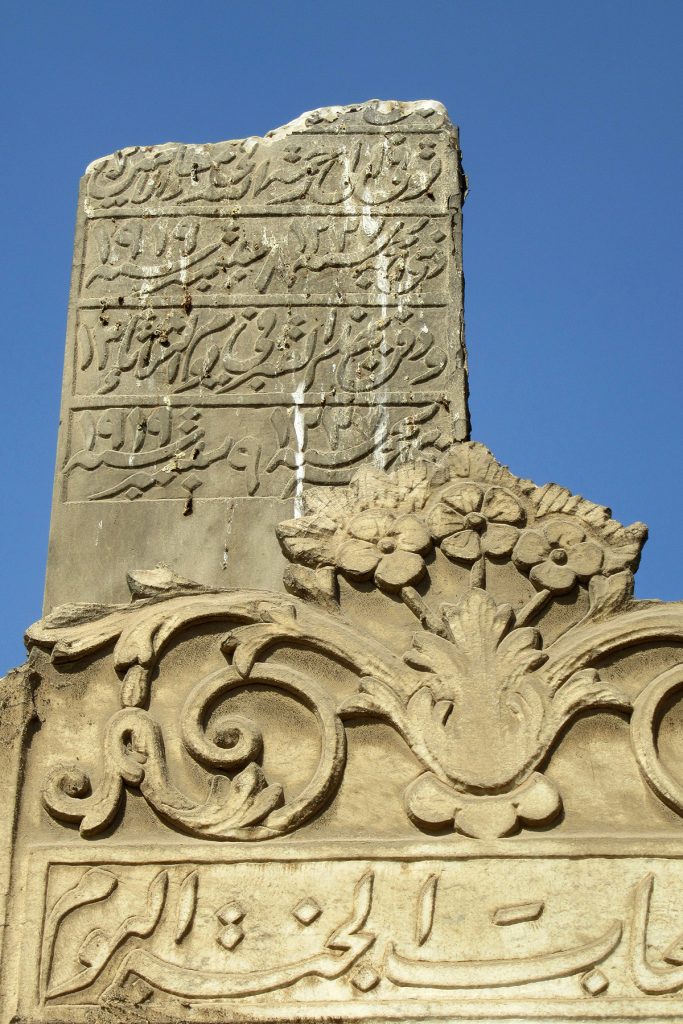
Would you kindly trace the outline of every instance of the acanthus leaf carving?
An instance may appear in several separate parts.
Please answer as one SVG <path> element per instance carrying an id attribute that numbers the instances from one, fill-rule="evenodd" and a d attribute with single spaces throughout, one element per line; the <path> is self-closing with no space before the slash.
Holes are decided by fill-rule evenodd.
<path id="1" fill-rule="evenodd" d="M 223 715 L 212 738 L 207 735 L 204 724 L 207 708 L 242 683 L 243 677 L 234 669 L 220 670 L 199 683 L 189 694 L 180 720 L 185 748 L 195 760 L 212 768 L 241 769 L 231 780 L 220 774 L 212 777 L 205 800 L 195 801 L 178 790 L 170 780 L 161 728 L 147 712 L 139 708 L 124 708 L 109 719 L 104 744 L 102 781 L 91 795 L 88 775 L 58 764 L 46 780 L 42 798 L 46 808 L 56 819 L 78 823 L 82 836 L 96 836 L 112 823 L 121 805 L 125 785 L 137 788 L 155 813 L 181 831 L 199 838 L 228 840 L 272 838 L 300 825 L 319 809 L 339 781 L 345 758 L 345 736 L 332 704 L 319 689 L 292 672 L 273 666 L 251 672 L 248 680 L 282 690 L 302 702 L 316 717 L 322 737 L 322 753 L 312 780 L 293 799 L 285 800 L 281 785 L 270 785 L 256 761 L 263 744 L 257 725 L 239 715 Z"/>
<path id="2" fill-rule="evenodd" d="M 632 718 L 633 751 L 646 782 L 670 806 L 683 813 L 681 787 L 660 764 L 653 735 L 658 707 L 679 684 L 676 674 L 657 681 L 634 698 L 600 678 L 600 659 L 656 637 L 683 640 L 683 607 L 634 601 L 633 576 L 646 531 L 640 523 L 623 528 L 604 509 L 551 484 L 541 488 L 515 477 L 478 444 L 457 444 L 439 463 L 405 462 L 392 472 L 363 469 L 346 489 L 304 492 L 302 514 L 278 526 L 278 538 L 290 564 L 285 577 L 291 597 L 263 592 L 212 592 L 165 572 L 131 574 L 134 602 L 130 607 L 60 610 L 28 631 L 29 642 L 49 647 L 55 660 L 74 660 L 115 640 L 113 663 L 122 681 L 122 711 L 105 744 L 107 771 L 95 795 L 83 771 L 57 766 L 45 792 L 50 811 L 95 833 L 113 820 L 125 786 L 135 786 L 164 821 L 193 835 L 227 839 L 264 839 L 296 828 L 316 814 L 334 792 L 345 768 L 344 719 L 372 716 L 388 720 L 409 746 L 422 771 L 406 793 L 406 811 L 421 828 L 448 827 L 475 837 L 503 836 L 520 827 L 551 823 L 561 812 L 561 796 L 543 771 L 558 737 L 578 715 L 591 710 L 618 711 Z M 240 772 L 233 779 L 215 778 L 204 801 L 190 802 L 170 784 L 160 732 L 151 714 L 142 710 L 150 699 L 150 680 L 168 642 L 192 623 L 230 624 L 221 646 L 229 667 L 198 684 L 181 717 L 186 752 L 206 768 Z M 203 707 L 244 683 L 279 687 L 314 713 L 323 739 L 321 761 L 309 785 L 294 801 L 266 781 L 258 765 L 263 743 L 258 724 L 229 713 L 213 738 L 206 735 Z M 396 649 L 344 614 L 352 589 L 360 585 L 403 605 L 418 624 L 409 650 Z M 270 651 L 280 646 L 304 647 L 343 665 L 358 677 L 356 692 L 337 705 L 302 675 L 267 662 Z M 577 601 L 581 591 L 588 597 L 562 632 L 545 638 L 545 617 L 557 599 Z M 498 599 L 488 577 L 492 566 L 504 565 L 517 581 L 517 604 Z M 430 596 L 432 574 L 439 568 L 454 577 L 450 598 L 435 605 Z M 144 766 L 122 754 L 122 724 L 142 749 Z"/>

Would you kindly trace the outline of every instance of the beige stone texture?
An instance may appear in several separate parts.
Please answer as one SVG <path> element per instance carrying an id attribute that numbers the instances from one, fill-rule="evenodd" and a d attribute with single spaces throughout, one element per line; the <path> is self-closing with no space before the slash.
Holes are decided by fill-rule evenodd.
<path id="1" fill-rule="evenodd" d="M 461 214 L 465 191 L 457 133 L 438 102 L 378 103 L 315 110 L 263 137 L 201 145 L 172 144 L 127 149 L 91 163 L 81 182 L 66 350 L 62 408 L 44 611 L 66 602 L 125 600 L 121 569 L 160 561 L 213 587 L 244 583 L 244 567 L 231 548 L 231 536 L 239 531 L 247 558 L 260 563 L 262 538 L 276 517 L 287 518 L 308 484 L 345 485 L 364 462 L 386 469 L 411 451 L 435 459 L 450 441 L 468 437 L 463 316 Z"/>
<path id="2" fill-rule="evenodd" d="M 501 466 L 486 447 L 451 435 L 466 420 L 459 294 L 449 293 L 437 328 L 447 362 L 424 386 L 451 388 L 448 425 L 422 449 L 401 433 L 392 461 L 371 445 L 344 478 L 289 477 L 289 493 L 245 493 L 204 464 L 202 487 L 224 489 L 217 498 L 193 498 L 191 515 L 176 492 L 188 469 L 179 455 L 168 497 L 155 497 L 156 481 L 137 496 L 98 497 L 117 480 L 117 445 L 135 419 L 115 386 L 94 406 L 99 381 L 134 379 L 157 400 L 159 384 L 126 364 L 127 343 L 93 344 L 87 388 L 90 439 L 76 451 L 67 430 L 61 441 L 49 583 L 64 599 L 27 630 L 28 662 L 1 681 L 0 743 L 6 780 L 2 788 L 0 1024 L 214 1024 L 218 1022 L 616 1022 L 683 1021 L 683 705 L 683 604 L 634 600 L 632 587 L 647 529 L 614 521 L 609 510 L 554 484 L 538 486 Z M 83 215 L 105 226 L 112 212 L 135 265 L 134 203 L 148 209 L 144 232 L 165 224 L 167 206 L 218 204 L 228 181 L 236 205 L 274 187 L 280 203 L 319 201 L 328 176 L 340 171 L 326 147 L 359 148 L 377 190 L 388 158 L 394 167 L 383 187 L 415 189 L 414 155 L 434 170 L 423 148 L 455 139 L 439 105 L 372 104 L 312 114 L 253 146 L 311 146 L 327 169 L 297 178 L 297 150 L 247 170 L 250 145 L 221 161 L 189 146 L 130 151 L 94 165 L 87 173 Z M 163 417 L 181 393 L 171 383 L 140 431 L 169 436 Z M 281 404 L 239 407 L 265 419 L 254 435 L 265 446 L 265 425 L 298 386 L 277 376 Z M 427 185 L 437 203 L 460 188 L 459 161 L 451 149 L 451 169 Z M 116 281 L 122 263 L 94 257 L 84 281 Z M 395 372 L 421 373 L 421 360 L 404 337 Z M 66 386 L 65 419 L 75 416 L 80 369 Z M 231 468 L 249 480 L 248 447 L 243 443 Z M 460 281 L 458 247 L 446 260 L 451 281 Z M 391 421 L 390 391 L 380 391 L 376 408 Z M 149 366 L 168 368 L 165 355 L 148 346 Z M 355 394 L 337 409 L 368 412 Z M 336 183 L 355 202 L 351 175 Z M 229 567 L 212 576 L 216 551 Z"/>

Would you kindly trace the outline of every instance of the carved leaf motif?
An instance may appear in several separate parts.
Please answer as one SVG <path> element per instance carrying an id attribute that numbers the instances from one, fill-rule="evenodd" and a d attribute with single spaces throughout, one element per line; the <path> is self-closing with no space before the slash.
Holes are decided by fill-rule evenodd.
<path id="1" fill-rule="evenodd" d="M 430 682 L 424 690 L 410 698 L 409 715 L 418 722 L 426 743 L 451 780 L 460 784 L 490 788 L 511 781 L 537 745 L 547 698 L 541 682 L 532 675 L 548 656 L 539 650 L 540 637 L 536 629 L 526 628 L 510 631 L 515 619 L 509 605 L 499 605 L 483 590 L 473 589 L 456 605 L 443 606 L 442 613 L 452 640 L 425 633 L 415 635 L 413 643 L 418 653 L 405 656 L 409 663 L 430 672 Z"/>
<path id="2" fill-rule="evenodd" d="M 225 636 L 220 647 L 226 656 L 232 656 L 232 664 L 244 679 L 249 675 L 257 659 L 264 649 L 275 644 L 280 640 L 287 640 L 291 637 L 296 620 L 296 613 L 293 606 L 285 606 L 274 611 L 263 610 L 262 615 L 262 622 L 249 626 L 242 627 L 232 633 Z"/>
<path id="3" fill-rule="evenodd" d="M 584 621 L 588 620 L 599 621 L 626 608 L 632 599 L 634 582 L 632 573 L 627 569 L 607 577 L 598 575 L 591 578 L 588 586 L 590 606 Z"/>
<path id="4" fill-rule="evenodd" d="M 295 561 L 314 568 L 326 563 L 332 555 L 332 540 L 337 529 L 337 524 L 329 518 L 320 518 L 314 522 L 301 519 L 295 519 L 282 523 L 278 527 L 278 537 L 286 553 Z"/>
<path id="5" fill-rule="evenodd" d="M 462 833 L 477 838 L 498 838 L 515 831 L 521 821 L 539 824 L 551 821 L 558 813 L 561 807 L 559 795 L 552 782 L 535 772 L 520 786 L 509 792 L 492 796 L 479 796 L 456 792 L 429 773 L 425 773 L 412 783 L 406 792 L 406 808 L 410 817 L 418 824 L 431 826 L 450 826 Z"/>
<path id="6" fill-rule="evenodd" d="M 52 815 L 63 820 L 79 821 L 82 835 L 96 835 L 114 819 L 123 797 L 123 782 L 139 787 L 143 795 L 158 814 L 190 834 L 219 838 L 230 837 L 235 831 L 259 823 L 283 802 L 282 787 L 269 784 L 256 764 L 249 764 L 231 781 L 224 776 L 213 777 L 205 800 L 193 801 L 173 786 L 169 778 L 161 730 L 151 716 L 136 707 L 118 712 L 109 722 L 105 744 L 104 773 L 99 788 L 89 796 L 89 779 L 82 773 L 57 766 L 49 776 L 43 794 L 44 805 Z"/>
<path id="7" fill-rule="evenodd" d="M 283 579 L 285 589 L 291 594 L 304 600 L 312 601 L 324 608 L 331 611 L 337 611 L 338 588 L 335 574 L 332 567 L 322 567 L 318 569 L 312 569 L 304 565 L 290 565 L 285 571 Z"/>
<path id="8" fill-rule="evenodd" d="M 159 563 L 154 569 L 144 570 L 134 570 L 127 573 L 126 579 L 133 601 L 148 598 L 166 597 L 187 594 L 206 592 L 210 589 L 193 580 L 179 575 L 163 563 Z"/>
<path id="9" fill-rule="evenodd" d="M 431 693 L 427 687 L 420 689 L 410 700 L 390 683 L 376 678 L 369 677 L 361 680 L 358 694 L 344 702 L 339 710 L 341 716 L 352 717 L 369 714 L 384 718 L 390 722 L 404 738 L 415 755 L 440 778 L 447 779 L 438 757 L 434 753 L 423 732 L 421 716 L 413 713 L 415 700 L 423 700 L 430 709 L 433 703 Z M 409 707 L 412 700 L 413 708 Z"/>
<path id="10" fill-rule="evenodd" d="M 60 631 L 74 626 L 87 624 L 103 618 L 111 612 L 111 608 L 107 605 L 84 603 L 61 604 L 40 621 L 40 629 L 47 634 L 53 631 Z M 27 636 L 31 636 L 30 630 Z"/>
<path id="11" fill-rule="evenodd" d="M 412 783 L 406 792 L 406 808 L 410 817 L 420 825 L 436 826 L 453 825 L 457 804 L 457 795 L 451 788 L 444 785 L 430 773 L 425 773 Z"/>
<path id="12" fill-rule="evenodd" d="M 213 782 L 211 796 L 216 796 L 216 809 L 222 823 L 228 823 L 233 827 L 242 827 L 254 825 L 264 820 L 270 812 L 284 803 L 282 787 L 278 785 L 269 785 L 264 774 L 258 765 L 251 763 L 233 778 L 227 800 L 225 796 L 225 787 L 220 784 L 224 781 L 219 778 Z"/>
<path id="13" fill-rule="evenodd" d="M 121 702 L 123 707 L 142 707 L 147 700 L 149 687 L 149 672 L 148 667 L 140 664 L 133 664 L 127 670 L 121 687 Z"/>
<path id="14" fill-rule="evenodd" d="M 551 484 L 542 489 L 515 477 L 479 445 L 459 444 L 437 466 L 408 462 L 392 474 L 366 468 L 346 487 L 303 495 L 305 514 L 279 526 L 280 543 L 291 563 L 285 584 L 302 601 L 256 592 L 217 593 L 163 570 L 130 574 L 136 608 L 65 608 L 32 628 L 28 639 L 51 649 L 55 660 L 74 659 L 115 640 L 114 667 L 123 680 L 122 704 L 140 709 L 164 646 L 191 623 L 215 621 L 232 630 L 224 642 L 232 685 L 241 687 L 265 668 L 257 663 L 274 646 L 300 647 L 339 663 L 360 677 L 358 692 L 337 710 L 324 694 L 309 701 L 298 682 L 306 706 L 325 719 L 330 766 L 316 778 L 317 798 L 305 797 L 305 812 L 278 807 L 279 793 L 258 777 L 260 751 L 228 767 L 244 769 L 233 781 L 215 779 L 204 802 L 191 801 L 170 784 L 161 746 L 143 735 L 135 758 L 117 747 L 111 771 L 91 798 L 84 773 L 59 768 L 48 781 L 47 797 L 54 800 L 53 813 L 69 821 L 83 821 L 82 832 L 89 835 L 113 820 L 125 785 L 139 786 L 146 799 L 171 825 L 205 838 L 270 838 L 299 825 L 319 807 L 341 776 L 344 738 L 338 716 L 381 715 L 395 726 L 430 774 L 411 795 L 415 821 L 448 824 L 470 835 L 503 835 L 521 820 L 544 821 L 560 808 L 549 782 L 534 774 L 564 723 L 583 710 L 603 707 L 631 709 L 628 697 L 602 682 L 592 665 L 605 655 L 650 638 L 683 637 L 682 610 L 632 602 L 630 566 L 635 566 L 645 530 L 638 523 L 626 528 L 610 519 L 610 512 Z M 462 599 L 441 607 L 439 619 L 425 587 L 398 586 L 396 595 L 422 626 L 404 660 L 357 617 L 344 618 L 345 587 L 337 602 L 336 573 L 345 570 L 340 553 L 349 537 L 373 547 L 396 540 L 389 528 L 367 538 L 358 530 L 369 522 L 413 519 L 432 524 L 432 534 L 406 548 L 423 560 L 429 573 L 443 570 L 444 559 L 424 557 L 439 534 L 429 513 L 453 489 L 477 495 L 477 516 L 482 519 L 484 495 L 512 494 L 518 519 L 532 531 L 562 529 L 605 551 L 605 562 L 584 562 L 574 571 L 582 584 L 589 584 L 590 612 L 543 651 L 539 631 L 517 623 L 510 607 L 474 585 L 495 589 L 500 576 L 485 564 L 503 560 L 508 542 L 480 548 L 481 570 L 469 577 L 470 589 Z M 205 767 L 226 771 L 224 762 L 250 731 L 233 716 L 227 724 L 212 712 L 197 722 L 206 730 L 206 748 L 192 748 L 183 732 L 186 751 Z M 553 593 L 529 595 L 524 579 L 525 597 L 518 621 L 529 621 L 555 599 Z M 653 752 L 634 749 L 651 784 Z M 383 589 L 374 568 L 356 572 Z M 533 559 L 514 558 L 509 570 L 531 566 Z M 155 438 L 160 427 L 148 418 L 144 428 Z M 225 818 L 228 804 L 238 817 Z M 534 789 L 520 791 L 534 778 Z"/>
<path id="15" fill-rule="evenodd" d="M 510 605 L 497 605 L 483 590 L 473 589 L 459 605 L 442 605 L 442 612 L 452 640 L 446 640 L 428 633 L 414 635 L 413 645 L 419 654 L 408 653 L 405 660 L 417 668 L 427 669 L 444 680 L 450 680 L 446 685 L 460 692 L 473 673 L 479 674 L 484 685 L 498 689 L 521 681 L 526 673 L 540 666 L 548 656 L 539 649 L 540 635 L 536 629 L 526 627 L 517 629 L 507 635 L 513 624 L 514 618 Z"/>
<path id="16" fill-rule="evenodd" d="M 224 776 L 213 776 L 205 799 L 195 800 L 176 788 L 170 779 L 161 728 L 151 715 L 139 708 L 124 708 L 109 719 L 104 744 L 104 763 L 99 784 L 92 794 L 90 780 L 80 769 L 58 765 L 49 773 L 43 792 L 44 807 L 56 818 L 79 823 L 82 836 L 96 835 L 112 822 L 121 805 L 125 785 L 139 788 L 147 803 L 160 817 L 183 832 L 202 838 L 226 840 L 249 840 L 270 838 L 295 828 L 322 807 L 331 792 L 338 786 L 345 760 L 345 734 L 328 695 L 292 671 L 276 665 L 259 668 L 249 675 L 252 682 L 280 689 L 297 699 L 315 716 L 321 735 L 320 756 L 311 779 L 285 802 L 281 785 L 269 785 L 260 767 L 251 760 L 232 781 Z M 251 756 L 255 740 L 260 745 L 260 734 L 253 722 L 235 714 L 220 718 L 213 740 L 204 732 L 211 711 L 220 699 L 244 684 L 242 678 L 232 666 L 206 676 L 190 693 L 182 711 L 181 728 L 185 749 L 200 763 L 208 767 L 231 768 L 244 764 Z"/>
<path id="17" fill-rule="evenodd" d="M 455 812 L 455 820 L 458 830 L 465 834 L 476 838 L 487 839 L 493 839 L 508 835 L 515 830 L 518 816 L 512 802 L 481 799 L 472 802 Z"/>
<path id="18" fill-rule="evenodd" d="M 602 682 L 597 671 L 592 668 L 574 673 L 553 695 L 545 727 L 548 733 L 559 731 L 565 723 L 583 710 L 600 707 L 610 707 L 629 711 L 632 706 L 631 700 L 621 691 Z"/>

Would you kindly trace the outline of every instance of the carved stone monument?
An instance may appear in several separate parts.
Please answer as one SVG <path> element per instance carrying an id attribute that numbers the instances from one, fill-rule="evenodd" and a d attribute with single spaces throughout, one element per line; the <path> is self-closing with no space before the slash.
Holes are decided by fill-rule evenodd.
<path id="1" fill-rule="evenodd" d="M 387 469 L 410 451 L 431 457 L 468 434 L 462 311 L 461 208 L 465 192 L 457 136 L 440 104 L 420 103 L 397 107 L 378 104 L 315 111 L 264 137 L 202 146 L 169 145 L 121 151 L 91 165 L 83 179 L 79 206 L 45 606 L 67 602 L 125 600 L 125 568 L 163 560 L 176 570 L 211 586 L 257 585 L 281 589 L 275 527 L 309 484 L 347 484 L 363 462 Z"/>
<path id="2" fill-rule="evenodd" d="M 437 1021 L 680 1021 L 683 1017 L 683 720 L 683 604 L 633 600 L 633 579 L 647 531 L 554 484 L 539 486 L 514 475 L 467 435 L 460 215 L 465 188 L 455 131 L 439 103 L 371 103 L 310 113 L 265 138 L 203 146 L 171 145 L 123 151 L 90 166 L 82 185 L 44 618 L 27 631 L 29 661 L 2 681 L 0 726 L 6 781 L 0 792 L 3 929 L 0 1024 L 90 1024 L 96 1022 Z"/>

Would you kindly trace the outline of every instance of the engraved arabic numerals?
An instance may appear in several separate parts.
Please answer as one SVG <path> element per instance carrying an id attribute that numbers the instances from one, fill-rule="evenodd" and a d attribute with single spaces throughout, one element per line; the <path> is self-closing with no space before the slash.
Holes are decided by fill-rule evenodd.
<path id="1" fill-rule="evenodd" d="M 207 448 L 200 412 L 190 407 L 170 408 L 163 406 L 150 409 L 110 409 L 98 415 L 87 409 L 80 414 L 79 423 L 83 446 L 70 457 L 63 471 L 67 478 L 82 469 L 90 475 L 104 467 L 111 471 L 106 486 L 101 486 L 101 476 L 97 478 L 99 489 L 87 495 L 92 501 L 123 497 L 133 499 L 156 487 L 166 488 L 179 478 L 186 491 L 193 491 L 203 483 L 198 473 L 214 463 L 224 460 L 228 468 L 244 475 L 245 490 L 250 494 L 256 493 L 260 484 L 259 471 L 262 448 L 261 441 L 249 434 L 237 440 L 227 435 L 215 448 Z"/>
<path id="2" fill-rule="evenodd" d="M 203 428 L 198 424 L 199 413 L 191 408 L 172 410 L 164 406 L 153 409 L 110 409 L 98 415 L 92 411 L 84 411 L 79 418 L 84 445 L 72 455 L 64 468 L 64 473 L 68 478 L 77 468 L 90 473 L 103 467 L 114 470 L 119 479 L 90 497 L 97 498 L 111 498 L 127 492 L 127 497 L 136 497 L 156 483 L 164 485 L 170 482 L 175 472 L 200 464 L 198 457 L 203 455 Z M 184 463 L 177 460 L 184 453 L 191 453 Z"/>
<path id="3" fill-rule="evenodd" d="M 101 223 L 94 228 L 95 248 L 100 264 L 93 267 L 85 278 L 84 288 L 102 287 L 101 282 L 121 281 L 119 287 L 131 286 L 138 297 L 146 296 L 172 285 L 193 286 L 204 291 L 219 271 L 236 262 L 242 262 L 240 252 L 243 244 L 238 245 L 235 254 L 230 255 L 230 249 L 236 240 L 233 234 L 217 233 L 214 225 L 201 225 L 197 219 L 183 219 L 175 223 L 159 220 L 149 221 L 128 219 L 121 225 Z M 228 252 L 222 261 L 212 257 L 225 246 Z"/>

